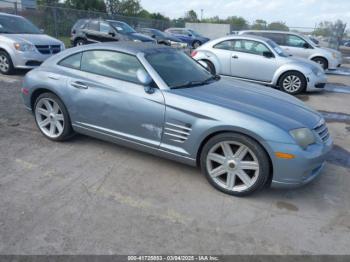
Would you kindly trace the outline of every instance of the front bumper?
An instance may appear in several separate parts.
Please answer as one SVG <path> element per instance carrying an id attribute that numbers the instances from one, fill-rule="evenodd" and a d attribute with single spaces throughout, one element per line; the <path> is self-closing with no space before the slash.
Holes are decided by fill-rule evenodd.
<path id="1" fill-rule="evenodd" d="M 342 57 L 338 57 L 336 58 L 331 59 L 327 62 L 329 62 L 328 67 L 328 69 L 333 70 L 334 70 L 340 67 L 343 61 Z"/>
<path id="2" fill-rule="evenodd" d="M 293 188 L 302 186 L 311 182 L 320 175 L 328 155 L 332 148 L 333 142 L 331 137 L 324 143 L 311 145 L 305 150 L 301 149 L 298 145 L 292 144 L 287 144 L 272 142 L 267 142 L 273 152 L 271 159 L 273 166 L 273 174 L 271 187 L 278 188 Z M 297 156 L 293 159 L 284 159 L 278 158 L 273 154 L 276 152 L 286 152 Z"/>
<path id="3" fill-rule="evenodd" d="M 316 74 L 310 73 L 312 74 L 307 75 L 307 91 L 318 91 L 323 90 L 327 82 L 327 78 L 325 74 L 323 74 L 320 76 L 314 75 Z"/>
<path id="4" fill-rule="evenodd" d="M 51 54 L 42 54 L 36 51 L 30 52 L 21 52 L 15 51 L 11 56 L 13 64 L 15 68 L 26 69 L 31 69 L 40 66 L 40 64 L 53 55 Z"/>

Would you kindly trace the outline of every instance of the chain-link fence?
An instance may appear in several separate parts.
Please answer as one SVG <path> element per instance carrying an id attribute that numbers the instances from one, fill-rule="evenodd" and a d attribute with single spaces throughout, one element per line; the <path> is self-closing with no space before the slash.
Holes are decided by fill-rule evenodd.
<path id="1" fill-rule="evenodd" d="M 30 9 L 24 8 L 17 2 L 11 2 L 7 0 L 0 0 L 0 12 L 3 12 L 20 15 L 28 19 L 39 28 L 44 30 L 45 33 L 61 39 L 68 38 L 70 35 L 72 27 L 78 19 L 89 18 L 94 19 L 92 18 L 110 19 L 122 21 L 127 23 L 135 29 L 145 27 L 154 28 L 162 30 L 171 27 L 171 21 L 165 20 L 148 19 L 136 17 L 117 15 L 112 15 L 107 13 L 73 9 L 61 7 L 47 6 L 38 6 L 35 8 Z"/>
<path id="2" fill-rule="evenodd" d="M 23 16 L 30 20 L 47 34 L 51 35 L 64 40 L 67 45 L 69 43 L 68 39 L 70 35 L 72 27 L 78 19 L 87 18 L 97 18 L 119 20 L 127 23 L 136 29 L 143 27 L 148 27 L 163 30 L 170 27 L 176 26 L 180 26 L 177 21 L 167 20 L 145 19 L 145 18 L 116 15 L 112 15 L 107 13 L 73 9 L 53 6 L 36 6 L 36 8 L 27 8 L 22 5 L 23 0 L 0 0 L 0 12 L 4 12 L 16 14 Z M 298 32 L 310 36 L 322 46 L 338 49 L 342 42 L 346 25 L 334 23 L 336 24 L 331 24 L 326 28 L 322 28 L 316 25 L 315 27 L 289 27 L 290 31 Z M 233 25 L 231 25 L 230 33 L 240 30 L 250 28 L 237 28 Z M 186 24 L 180 25 L 184 27 Z"/>

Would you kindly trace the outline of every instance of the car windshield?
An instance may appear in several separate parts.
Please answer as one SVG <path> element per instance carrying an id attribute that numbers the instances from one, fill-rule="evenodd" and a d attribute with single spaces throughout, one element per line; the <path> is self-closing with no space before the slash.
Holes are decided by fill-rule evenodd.
<path id="1" fill-rule="evenodd" d="M 168 36 L 164 33 L 158 30 L 154 29 L 150 31 L 152 32 L 151 33 L 157 36 L 162 37 L 166 37 Z"/>
<path id="2" fill-rule="evenodd" d="M 212 80 L 215 80 L 214 76 L 208 72 L 205 68 L 184 53 L 179 51 L 173 50 L 161 51 L 156 51 L 153 53 L 146 55 L 146 59 L 157 72 L 170 88 L 183 88 L 208 83 Z"/>
<path id="3" fill-rule="evenodd" d="M 318 47 L 319 47 L 319 41 L 316 39 L 312 37 L 306 36 L 305 37 L 307 41 L 308 39 L 307 43 L 308 42 Z"/>
<path id="4" fill-rule="evenodd" d="M 0 16 L 0 33 L 17 34 L 41 34 L 40 30 L 28 20 L 22 17 L 8 16 Z"/>
<path id="5" fill-rule="evenodd" d="M 284 57 L 289 57 L 290 55 L 285 52 L 281 47 L 274 42 L 270 40 L 267 41 L 268 44 L 279 56 Z"/>
<path id="6" fill-rule="evenodd" d="M 118 33 L 123 34 L 125 34 L 136 33 L 136 32 L 132 27 L 127 24 L 123 22 L 113 21 L 108 22 L 116 29 Z"/>

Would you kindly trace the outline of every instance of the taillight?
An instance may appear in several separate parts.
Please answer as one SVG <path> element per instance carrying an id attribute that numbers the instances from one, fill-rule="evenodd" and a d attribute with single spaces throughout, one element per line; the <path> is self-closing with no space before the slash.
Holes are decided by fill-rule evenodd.
<path id="1" fill-rule="evenodd" d="M 192 57 L 196 56 L 198 52 L 196 51 L 192 51 L 191 56 Z"/>
<path id="2" fill-rule="evenodd" d="M 25 88 L 21 88 L 21 93 L 25 95 L 29 95 L 29 89 Z"/>

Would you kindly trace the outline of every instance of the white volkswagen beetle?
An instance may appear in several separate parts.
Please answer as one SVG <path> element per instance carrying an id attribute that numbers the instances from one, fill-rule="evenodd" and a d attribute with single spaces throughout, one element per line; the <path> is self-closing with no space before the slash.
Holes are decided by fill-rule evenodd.
<path id="1" fill-rule="evenodd" d="M 278 87 L 283 91 L 293 95 L 306 91 L 324 89 L 326 82 L 326 77 L 323 68 L 316 63 L 300 58 L 295 58 L 286 53 L 273 41 L 262 37 L 254 36 L 247 36 L 228 36 L 211 41 L 203 45 L 192 52 L 192 57 L 203 64 L 214 74 L 218 74 L 270 86 Z"/>

